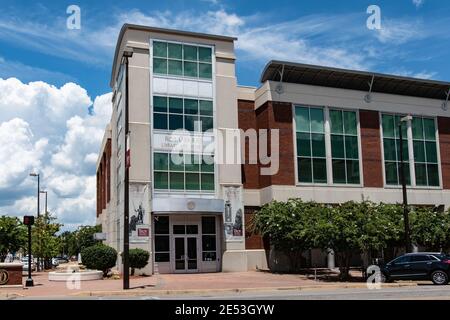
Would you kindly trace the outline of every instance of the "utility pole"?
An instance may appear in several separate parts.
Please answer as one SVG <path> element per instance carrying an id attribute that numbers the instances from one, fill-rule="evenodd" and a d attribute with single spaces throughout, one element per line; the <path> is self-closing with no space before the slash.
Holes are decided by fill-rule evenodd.
<path id="1" fill-rule="evenodd" d="M 40 174 L 38 173 L 30 173 L 30 176 L 37 177 L 37 218 L 41 217 L 40 216 L 40 178 Z M 40 259 L 38 254 L 37 259 L 37 271 L 39 271 L 41 270 L 40 265 Z"/>

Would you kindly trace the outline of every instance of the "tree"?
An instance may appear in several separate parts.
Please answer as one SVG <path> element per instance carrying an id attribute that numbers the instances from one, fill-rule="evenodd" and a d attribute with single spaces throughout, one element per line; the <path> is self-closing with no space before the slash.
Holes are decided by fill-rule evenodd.
<path id="1" fill-rule="evenodd" d="M 106 277 L 109 270 L 110 269 L 115 266 L 117 258 L 117 251 L 113 248 L 102 244 L 98 244 L 93 246 L 85 248 L 81 252 L 82 263 L 89 269 L 98 270 L 103 271 L 103 275 Z"/>
<path id="2" fill-rule="evenodd" d="M 27 242 L 27 233 L 26 228 L 19 219 L 15 217 L 1 216 L 0 219 L 0 262 L 4 262 L 6 257 L 8 253 L 14 253 L 25 247 Z"/>
<path id="3" fill-rule="evenodd" d="M 62 224 L 56 223 L 56 218 L 51 215 L 52 214 L 48 212 L 35 219 L 35 224 L 32 229 L 32 248 L 34 255 L 35 255 L 43 259 L 45 268 L 51 268 L 51 258 L 55 256 L 59 253 L 60 249 L 60 240 L 57 234 L 61 228 Z"/>
<path id="4" fill-rule="evenodd" d="M 145 267 L 148 263 L 148 262 L 150 255 L 148 251 L 139 248 L 129 249 L 129 265 L 131 269 L 131 275 L 134 275 L 135 271 L 135 269 L 141 269 Z"/>
<path id="5" fill-rule="evenodd" d="M 449 212 L 436 212 L 429 208 L 425 207 L 414 207 L 410 214 L 411 222 L 411 238 L 413 243 L 428 248 L 429 250 L 438 251 L 449 248 L 450 244 L 450 219 Z"/>

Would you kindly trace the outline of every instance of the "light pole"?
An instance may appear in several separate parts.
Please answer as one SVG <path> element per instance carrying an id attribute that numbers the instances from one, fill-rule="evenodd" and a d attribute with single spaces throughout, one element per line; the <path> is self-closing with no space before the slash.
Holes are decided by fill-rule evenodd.
<path id="1" fill-rule="evenodd" d="M 46 191 L 41 190 L 40 193 L 45 194 L 45 215 L 47 212 L 47 200 L 48 192 Z"/>
<path id="2" fill-rule="evenodd" d="M 400 119 L 400 121 L 398 124 L 399 133 L 400 141 L 400 156 L 401 172 L 400 176 L 402 185 L 403 201 L 403 215 L 404 219 L 405 237 L 405 249 L 406 253 L 411 252 L 411 245 L 410 234 L 408 205 L 407 194 L 406 184 L 405 169 L 404 163 L 403 144 L 403 138 L 402 127 L 403 123 L 407 123 L 412 120 L 412 116 L 409 115 Z"/>
<path id="3" fill-rule="evenodd" d="M 128 142 L 129 142 L 129 60 L 133 55 L 133 50 L 130 48 L 125 48 L 123 53 L 123 57 L 125 65 L 126 70 L 125 89 L 125 107 L 124 113 L 125 129 L 124 140 L 125 162 L 124 187 L 124 236 L 123 259 L 123 289 L 129 289 L 129 181 L 130 153 Z"/>
<path id="4" fill-rule="evenodd" d="M 47 214 L 47 191 L 45 191 L 41 190 L 40 192 L 41 194 L 45 194 L 45 205 L 44 218 L 44 222 L 46 218 L 45 218 Z M 42 248 L 42 239 L 39 239 L 39 243 L 41 248 Z M 43 261 L 43 265 L 44 271 L 46 266 L 46 261 Z"/>
<path id="5" fill-rule="evenodd" d="M 37 216 L 39 219 L 40 215 L 40 174 L 38 173 L 30 173 L 30 176 L 35 177 L 37 177 Z M 40 260 L 38 255 L 37 260 L 37 271 L 40 271 Z"/>

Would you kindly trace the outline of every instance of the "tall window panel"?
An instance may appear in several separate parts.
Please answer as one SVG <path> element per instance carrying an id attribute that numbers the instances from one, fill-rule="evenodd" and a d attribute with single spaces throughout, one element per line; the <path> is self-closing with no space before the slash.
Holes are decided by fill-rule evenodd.
<path id="1" fill-rule="evenodd" d="M 323 184 L 327 183 L 326 147 L 325 146 L 324 112 L 323 108 L 318 108 L 299 106 L 295 108 L 296 133 L 297 153 L 298 181 L 301 183 L 314 183 Z"/>
<path id="2" fill-rule="evenodd" d="M 417 186 L 429 186 L 436 187 L 440 185 L 438 159 L 437 153 L 436 130 L 435 122 L 433 118 L 413 117 L 412 126 L 413 145 L 414 155 L 414 163 L 416 183 Z"/>
<path id="3" fill-rule="evenodd" d="M 176 76 L 210 80 L 212 79 L 212 49 L 209 47 L 195 46 L 191 45 L 158 41 L 153 41 L 153 71 L 155 74 Z"/>
<path id="4" fill-rule="evenodd" d="M 215 188 L 214 177 L 214 164 L 211 163 L 212 159 L 205 155 L 193 154 L 184 154 L 184 156 L 176 155 L 178 158 L 172 157 L 171 153 L 163 153 L 155 152 L 153 157 L 154 167 L 154 186 L 155 190 L 164 191 L 191 191 L 214 192 Z"/>
<path id="5" fill-rule="evenodd" d="M 163 130 L 173 130 L 184 129 L 188 131 L 197 131 L 204 132 L 213 128 L 213 102 L 209 100 L 185 99 L 176 97 L 154 96 L 153 99 L 153 128 Z"/>
<path id="6" fill-rule="evenodd" d="M 400 119 L 404 116 L 398 115 L 386 114 L 382 114 L 382 128 L 383 140 L 384 154 L 385 176 L 387 185 L 401 185 L 400 145 L 400 134 L 399 127 Z M 401 125 L 402 130 L 403 144 L 403 153 L 405 178 L 408 185 L 411 184 L 409 161 L 409 149 L 408 144 L 407 123 L 403 121 Z"/>
<path id="7" fill-rule="evenodd" d="M 357 123 L 357 116 L 355 111 L 332 110 L 332 108 L 329 112 L 330 116 L 331 145 L 333 181 L 334 184 L 360 184 L 359 155 Z"/>

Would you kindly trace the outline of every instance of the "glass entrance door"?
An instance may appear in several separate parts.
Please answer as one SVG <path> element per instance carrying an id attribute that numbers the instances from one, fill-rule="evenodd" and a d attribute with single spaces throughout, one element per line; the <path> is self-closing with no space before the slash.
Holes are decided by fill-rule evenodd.
<path id="1" fill-rule="evenodd" d="M 174 236 L 175 260 L 175 272 L 194 272 L 198 271 L 198 267 L 197 250 L 198 249 L 197 242 L 197 236 L 191 236 L 186 235 L 186 236 Z"/>

